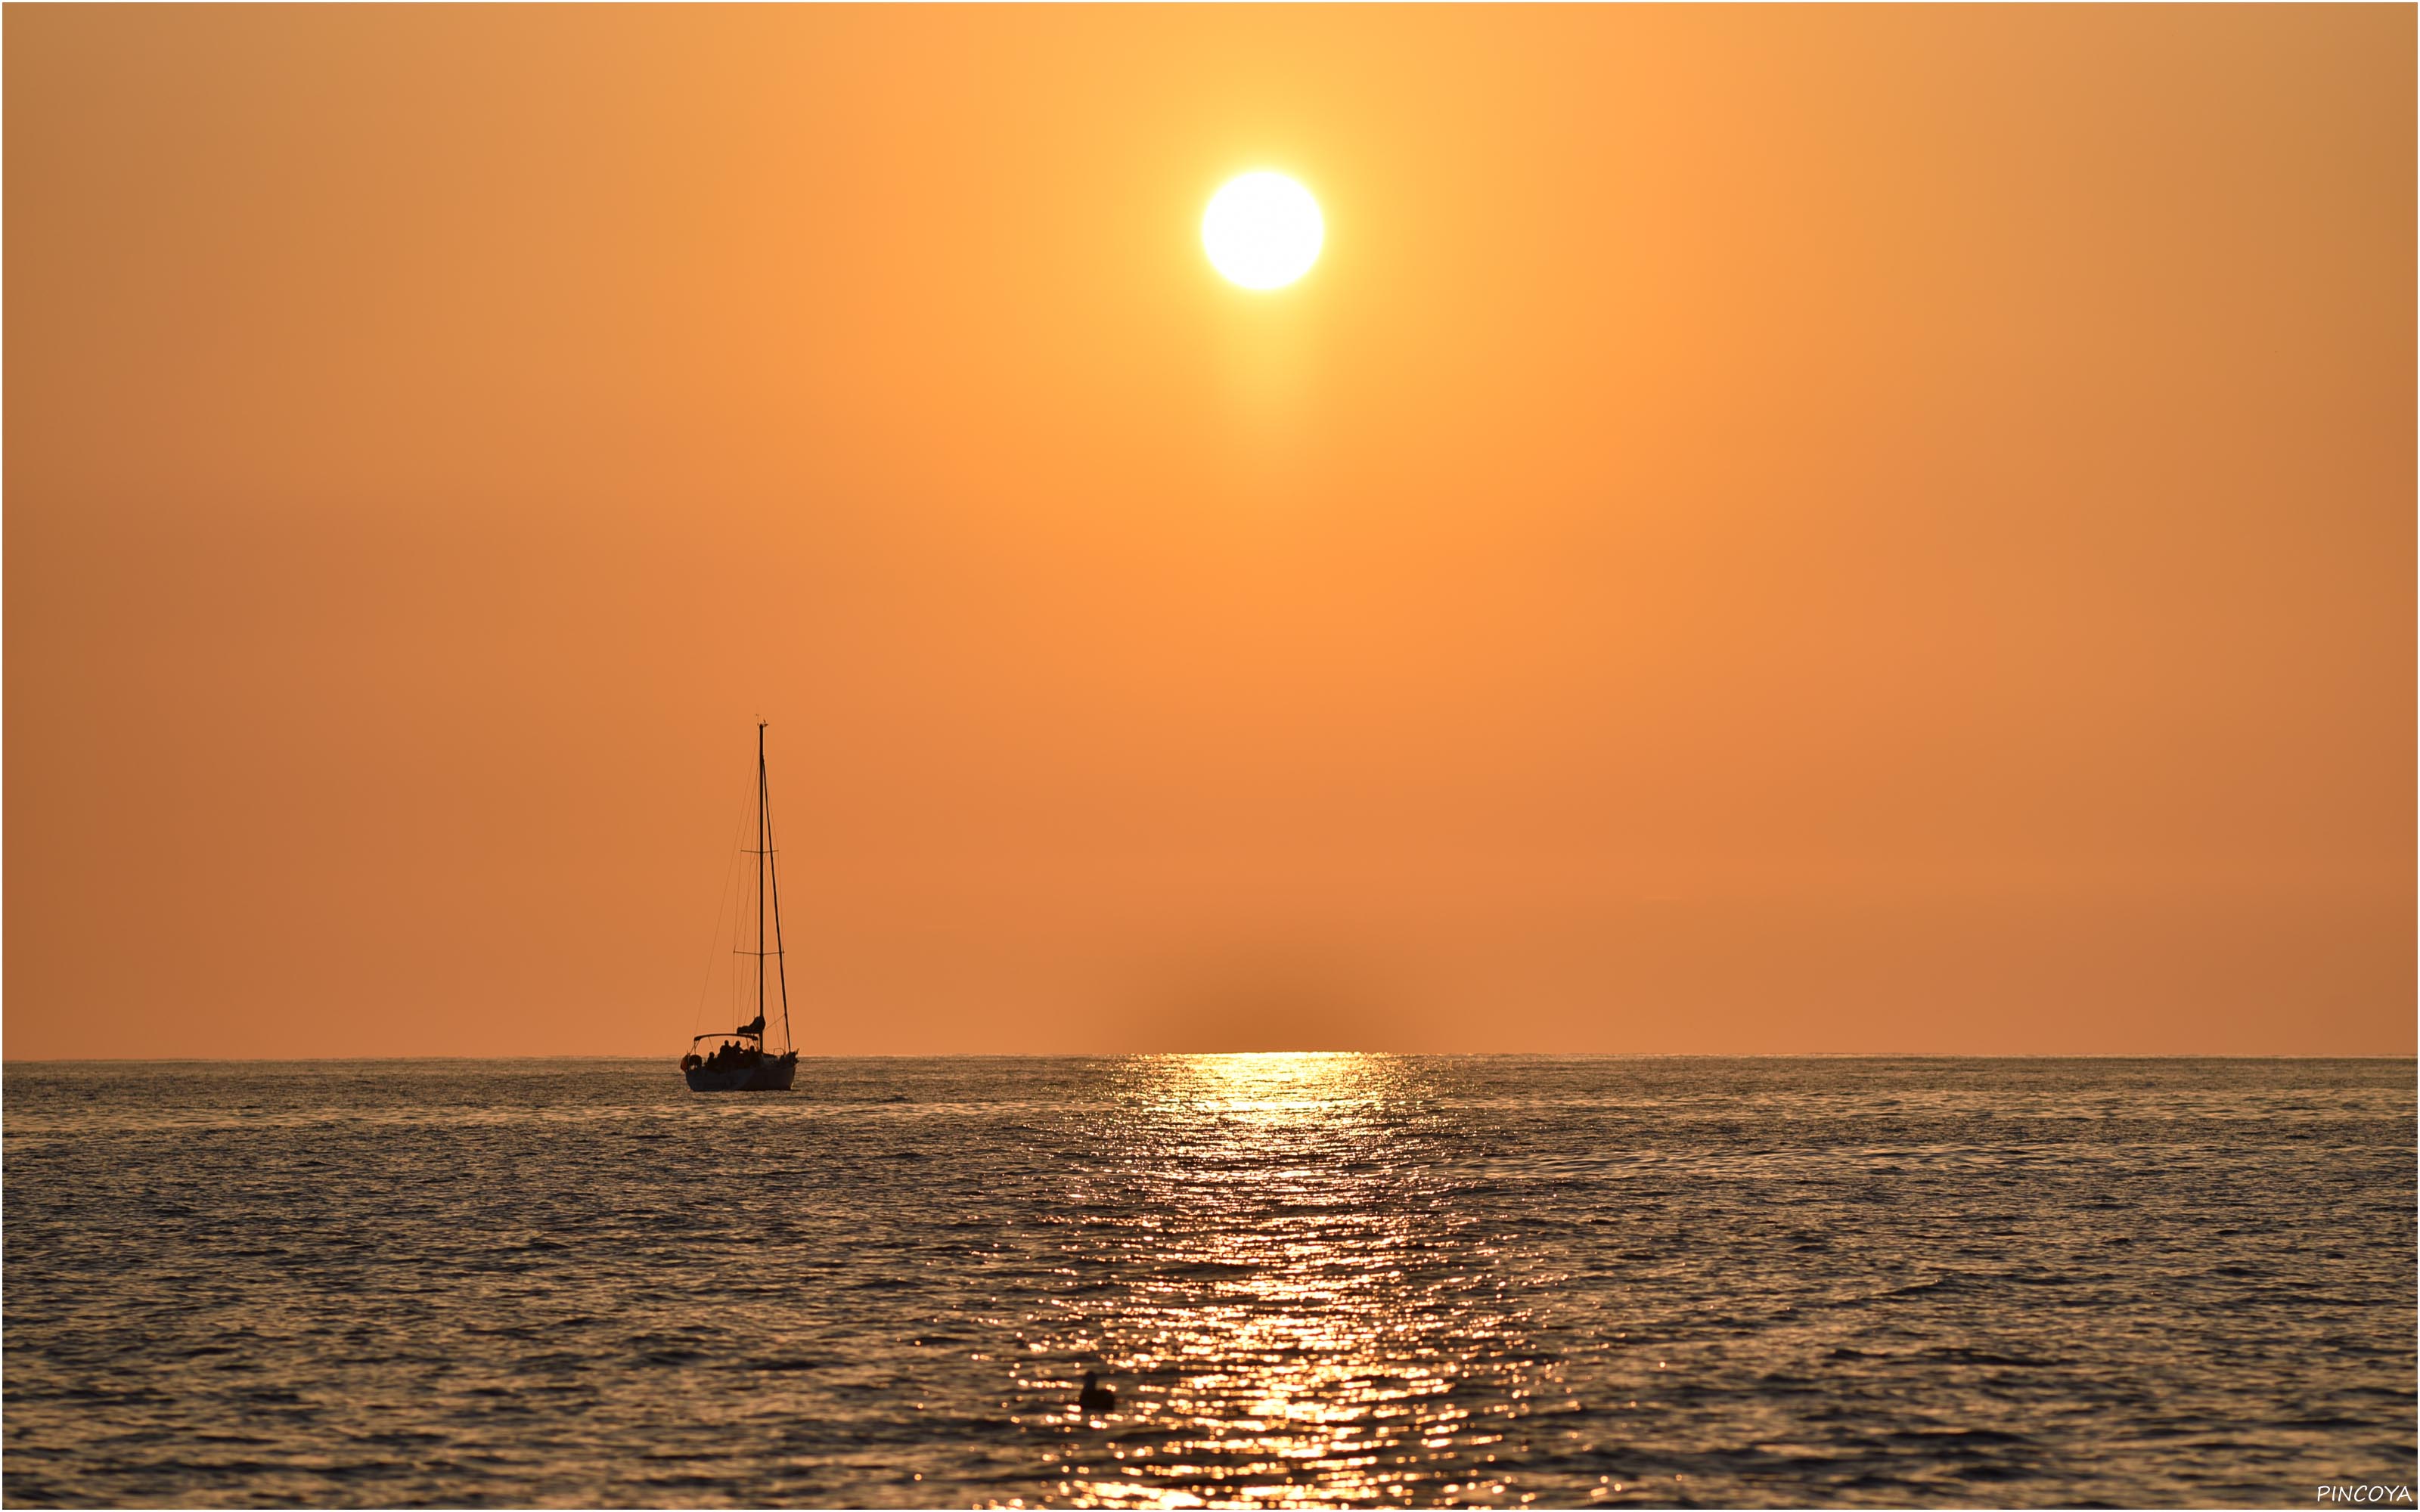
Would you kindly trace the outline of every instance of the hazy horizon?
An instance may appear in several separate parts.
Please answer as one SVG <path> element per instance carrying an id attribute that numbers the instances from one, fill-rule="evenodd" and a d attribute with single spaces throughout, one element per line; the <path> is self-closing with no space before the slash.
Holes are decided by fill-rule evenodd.
<path id="1" fill-rule="evenodd" d="M 767 720 L 794 1020 L 810 1053 L 1405 1052 L 2409 1057 L 2414 1053 L 2414 13 L 2408 8 L 15 8 L 5 12 L 7 1044 L 23 1058 L 493 1056 L 528 1042 L 669 1060 L 730 1001 L 699 994 L 760 717 Z M 1318 198 L 1327 241 L 1298 285 L 1258 295 L 1220 281 L 1196 234 L 1211 192 L 1251 167 L 1292 173 Z"/>
<path id="2" fill-rule="evenodd" d="M 2416 1057 L 2391 1055 L 1999 1055 L 1821 1052 L 1780 1054 L 1723 1054 L 1686 1052 L 1540 1052 L 1510 1051 L 1426 1052 L 1345 1051 L 1146 1052 L 954 1052 L 838 1055 L 801 1050 L 801 1062 L 857 1060 L 1224 1058 L 1350 1057 L 1439 1059 L 1528 1058 L 1567 1060 L 1661 1060 L 1683 1059 L 1761 1060 L 2225 1060 L 2228 1061 L 2413 1060 Z M 521 1056 L 266 1057 L 0 1057 L 0 1065 L 100 1063 L 138 1059 L 155 1065 L 210 1065 L 234 1063 L 288 1065 L 353 1063 L 613 1061 L 644 1064 L 661 1060 L 660 1054 L 600 1055 L 567 1054 Z"/>

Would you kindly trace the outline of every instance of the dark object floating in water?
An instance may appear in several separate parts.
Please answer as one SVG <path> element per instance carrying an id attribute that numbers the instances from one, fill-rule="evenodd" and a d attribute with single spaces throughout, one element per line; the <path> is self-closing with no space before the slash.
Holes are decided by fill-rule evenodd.
<path id="1" fill-rule="evenodd" d="M 752 1021 L 730 1032 L 697 1036 L 679 1066 L 692 1091 L 730 1091 L 791 1090 L 799 1053 L 790 1038 L 781 932 L 764 743 L 765 721 L 758 721 L 757 843 L 754 849 L 758 866 L 757 945 L 752 952 L 742 949 L 737 954 L 754 954 L 756 966 L 756 1012 Z M 778 1057 L 768 1053 L 766 1041 L 768 989 L 766 964 L 768 955 L 775 963 L 786 1048 Z M 766 929 L 768 901 L 771 909 L 770 949 Z M 710 1052 L 701 1053 L 698 1047 L 709 1041 L 716 1041 Z"/>
<path id="2" fill-rule="evenodd" d="M 1098 1383 L 1096 1372 L 1087 1371 L 1078 1399 L 1078 1408 L 1090 1412 L 1105 1412 L 1113 1408 L 1116 1400 L 1114 1391 Z"/>

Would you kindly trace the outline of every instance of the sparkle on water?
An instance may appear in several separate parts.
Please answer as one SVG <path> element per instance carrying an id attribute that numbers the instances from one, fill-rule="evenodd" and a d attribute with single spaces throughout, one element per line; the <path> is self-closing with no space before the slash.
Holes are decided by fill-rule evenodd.
<path id="1" fill-rule="evenodd" d="M 1595 1504 L 2282 1504 L 2321 1481 L 2409 1481 L 2414 1458 L 2413 1065 L 2410 1062 L 1670 1060 L 1287 1056 L 807 1061 L 793 1096 L 691 1097 L 666 1060 L 7 1067 L 5 1497 L 9 1504 L 1567 1505 Z M 1088 1368 L 1118 1393 L 1101 1413 L 1076 1408 Z"/>

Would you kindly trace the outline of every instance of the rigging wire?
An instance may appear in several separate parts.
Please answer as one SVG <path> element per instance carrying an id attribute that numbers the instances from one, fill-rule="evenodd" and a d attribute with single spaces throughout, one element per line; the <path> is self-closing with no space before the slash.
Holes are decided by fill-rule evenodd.
<path id="1" fill-rule="evenodd" d="M 769 792 L 768 792 L 765 821 L 765 847 L 768 853 L 766 872 L 773 887 L 773 910 L 777 967 L 781 975 L 780 984 L 784 1052 L 795 1051 L 795 1045 L 790 1026 L 786 988 L 786 952 L 780 918 L 777 871 L 771 859 L 779 851 L 769 810 Z"/>
<path id="2" fill-rule="evenodd" d="M 709 939 L 709 958 L 707 969 L 692 1016 L 691 1029 L 693 1044 L 715 971 L 715 958 L 720 952 L 716 949 L 720 940 L 723 904 L 729 901 L 738 864 L 737 841 L 747 822 L 744 815 L 736 825 L 730 846 L 727 850 L 723 880 L 719 894 L 717 910 Z M 752 769 L 749 785 L 752 795 L 754 775 Z"/>

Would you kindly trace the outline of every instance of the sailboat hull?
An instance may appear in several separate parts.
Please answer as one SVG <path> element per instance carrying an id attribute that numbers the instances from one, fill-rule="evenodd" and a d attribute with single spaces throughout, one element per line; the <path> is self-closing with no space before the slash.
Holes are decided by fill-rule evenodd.
<path id="1" fill-rule="evenodd" d="M 690 1090 L 704 1092 L 753 1091 L 786 1091 L 792 1089 L 797 1065 L 796 1054 L 787 1054 L 779 1057 L 766 1057 L 752 1066 L 711 1069 L 703 1066 L 689 1068 L 684 1072 Z"/>

